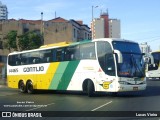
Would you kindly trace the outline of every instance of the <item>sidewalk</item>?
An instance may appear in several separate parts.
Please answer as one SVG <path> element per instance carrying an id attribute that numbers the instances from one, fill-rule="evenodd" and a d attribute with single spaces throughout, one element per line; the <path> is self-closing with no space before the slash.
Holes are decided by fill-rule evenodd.
<path id="1" fill-rule="evenodd" d="M 2 79 L 0 79 L 0 89 L 2 87 L 6 87 L 7 85 L 7 84 L 6 80 Z"/>

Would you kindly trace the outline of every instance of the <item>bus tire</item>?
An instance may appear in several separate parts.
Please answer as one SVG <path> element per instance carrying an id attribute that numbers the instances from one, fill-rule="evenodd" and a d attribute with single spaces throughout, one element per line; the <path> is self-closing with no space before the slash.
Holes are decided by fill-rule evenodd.
<path id="1" fill-rule="evenodd" d="M 88 80 L 87 92 L 89 97 L 93 97 L 94 95 L 95 90 L 93 82 L 90 80 Z"/>
<path id="2" fill-rule="evenodd" d="M 32 81 L 28 81 L 27 84 L 27 88 L 26 88 L 28 93 L 31 94 L 35 93 L 34 92 L 34 90 Z"/>
<path id="3" fill-rule="evenodd" d="M 20 92 L 23 93 L 27 92 L 26 91 L 26 87 L 23 81 L 21 81 L 23 80 L 19 81 L 18 87 Z"/>

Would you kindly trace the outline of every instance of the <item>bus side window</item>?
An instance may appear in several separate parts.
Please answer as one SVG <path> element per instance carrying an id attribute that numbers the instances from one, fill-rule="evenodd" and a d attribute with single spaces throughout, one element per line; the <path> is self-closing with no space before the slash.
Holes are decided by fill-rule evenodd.
<path id="1" fill-rule="evenodd" d="M 88 43 L 80 45 L 80 55 L 81 59 L 95 59 L 96 55 L 95 54 L 95 43 Z"/>
<path id="2" fill-rule="evenodd" d="M 14 65 L 16 66 L 21 64 L 20 57 L 19 55 L 15 55 L 15 59 L 14 60 L 16 61 L 12 61 L 16 63 Z"/>
<path id="3" fill-rule="evenodd" d="M 97 50 L 98 60 L 100 65 L 102 69 L 106 74 L 111 76 L 115 76 L 115 66 L 113 54 L 112 49 L 109 43 L 105 41 L 98 41 L 97 44 Z"/>
<path id="4" fill-rule="evenodd" d="M 69 46 L 71 47 L 67 47 L 65 51 L 65 58 L 63 58 L 67 61 L 74 60 L 79 60 L 80 59 L 80 55 L 79 46 Z"/>
<path id="5" fill-rule="evenodd" d="M 53 49 L 53 53 L 52 54 L 53 58 L 53 62 L 56 62 L 56 49 Z"/>
<path id="6" fill-rule="evenodd" d="M 64 48 L 59 48 L 57 49 L 56 50 L 56 60 L 57 62 L 65 60 L 63 59 L 64 57 Z"/>
<path id="7" fill-rule="evenodd" d="M 20 65 L 20 60 L 16 60 L 16 66 L 19 65 Z"/>
<path id="8" fill-rule="evenodd" d="M 19 60 L 17 55 L 9 55 L 8 64 L 12 66 L 15 66 L 20 64 L 20 60 Z"/>
<path id="9" fill-rule="evenodd" d="M 40 51 L 40 58 L 39 56 L 40 63 L 48 63 L 53 61 L 52 58 L 52 50 L 50 49 L 48 50 L 44 50 Z"/>
<path id="10" fill-rule="evenodd" d="M 34 58 L 32 62 L 32 64 L 36 64 L 40 63 L 40 59 L 38 58 Z"/>

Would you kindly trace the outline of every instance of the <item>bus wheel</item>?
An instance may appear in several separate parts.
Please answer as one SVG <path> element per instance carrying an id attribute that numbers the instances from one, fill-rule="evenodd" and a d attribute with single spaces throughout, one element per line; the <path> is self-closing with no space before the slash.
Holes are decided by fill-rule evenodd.
<path id="1" fill-rule="evenodd" d="M 88 80 L 87 92 L 89 97 L 93 97 L 94 95 L 94 93 L 95 91 L 93 82 L 90 80 Z"/>
<path id="2" fill-rule="evenodd" d="M 25 93 L 26 92 L 26 88 L 24 82 L 22 80 L 20 81 L 18 86 L 21 93 Z"/>
<path id="3" fill-rule="evenodd" d="M 30 94 L 34 93 L 33 85 L 31 81 L 28 81 L 27 84 L 27 92 Z"/>

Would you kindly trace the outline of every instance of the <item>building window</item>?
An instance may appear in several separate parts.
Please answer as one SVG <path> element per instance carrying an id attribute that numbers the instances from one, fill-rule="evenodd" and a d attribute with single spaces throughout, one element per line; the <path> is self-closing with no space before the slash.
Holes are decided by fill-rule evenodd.
<path id="1" fill-rule="evenodd" d="M 85 31 L 85 39 L 87 39 L 87 33 Z"/>
<path id="2" fill-rule="evenodd" d="M 76 29 L 74 27 L 74 38 L 76 38 Z"/>
<path id="3" fill-rule="evenodd" d="M 3 49 L 3 43 L 4 42 L 0 41 L 0 49 Z"/>

